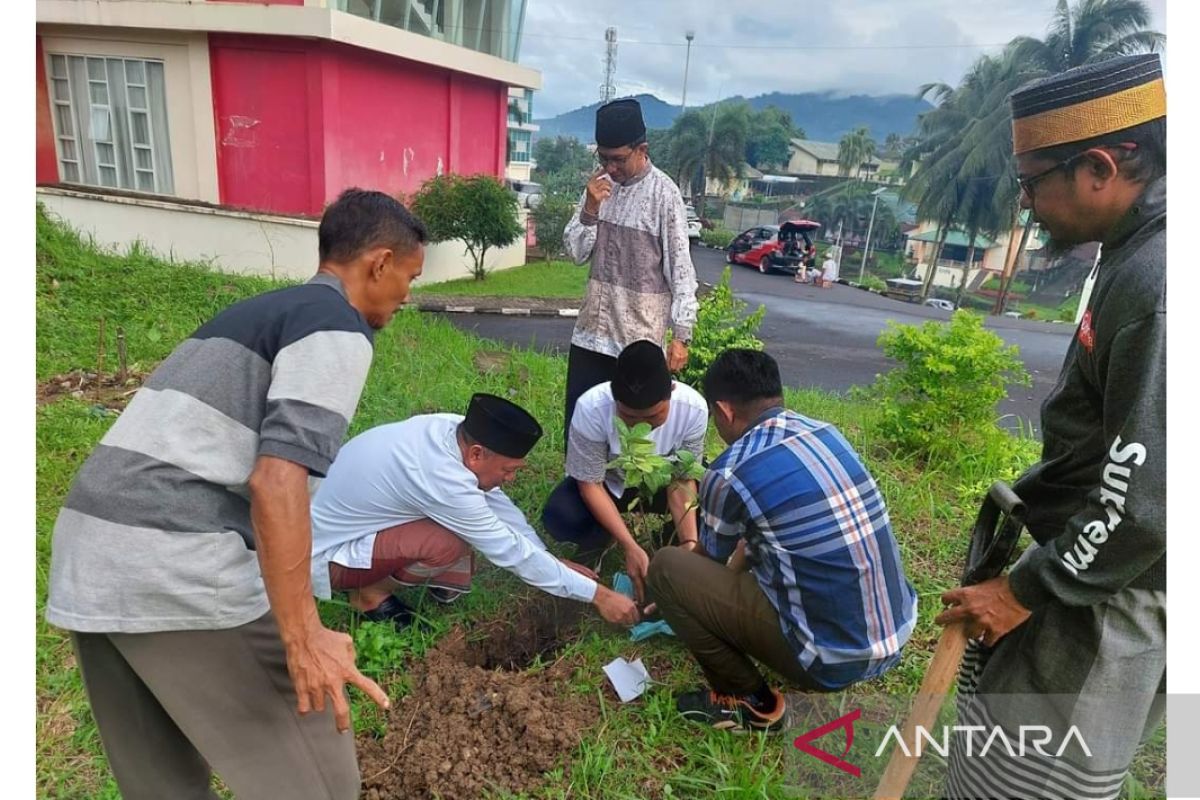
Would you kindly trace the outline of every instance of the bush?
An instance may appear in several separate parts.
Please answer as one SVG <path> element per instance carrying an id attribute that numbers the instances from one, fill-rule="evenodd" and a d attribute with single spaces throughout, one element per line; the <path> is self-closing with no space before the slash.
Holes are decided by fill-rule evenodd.
<path id="1" fill-rule="evenodd" d="M 453 174 L 435 177 L 425 182 L 414 196 L 411 205 L 412 211 L 426 224 L 432 242 L 462 240 L 473 263 L 471 271 L 476 280 L 486 279 L 485 255 L 490 248 L 512 245 L 526 232 L 519 220 L 516 196 L 494 177 L 482 174 L 468 177 Z"/>
<path id="2" fill-rule="evenodd" d="M 996 425 L 996 405 L 1006 394 L 1007 383 L 1030 385 L 1030 378 L 1019 359 L 1017 346 L 1006 346 L 997 335 L 983 328 L 981 316 L 960 310 L 954 313 L 949 323 L 929 322 L 919 326 L 890 323 L 877 342 L 885 354 L 901 365 L 878 378 L 872 392 L 882 401 L 882 413 L 876 429 L 882 439 L 901 451 L 927 460 L 956 459 L 964 453 L 998 446 L 1008 448 L 1012 437 Z"/>
<path id="3" fill-rule="evenodd" d="M 762 350 L 765 345 L 756 335 L 766 310 L 764 305 L 743 319 L 742 315 L 748 305 L 736 297 L 730 288 L 731 270 L 726 265 L 720 282 L 707 294 L 701 298 L 686 366 L 680 374 L 680 379 L 698 389 L 708 367 L 720 353 L 729 348 L 746 348 Z"/>
<path id="4" fill-rule="evenodd" d="M 729 246 L 736 234 L 724 228 L 715 227 L 711 229 L 701 229 L 700 238 L 703 243 L 709 246 L 724 249 Z"/>
<path id="5" fill-rule="evenodd" d="M 887 284 L 883 279 L 870 274 L 866 274 L 861 282 L 861 285 L 867 288 L 875 291 L 882 292 L 887 289 Z"/>
<path id="6" fill-rule="evenodd" d="M 546 195 L 538 206 L 529 213 L 534 225 L 537 242 L 546 260 L 559 257 L 565 252 L 564 229 L 575 213 L 575 202 L 569 195 Z"/>

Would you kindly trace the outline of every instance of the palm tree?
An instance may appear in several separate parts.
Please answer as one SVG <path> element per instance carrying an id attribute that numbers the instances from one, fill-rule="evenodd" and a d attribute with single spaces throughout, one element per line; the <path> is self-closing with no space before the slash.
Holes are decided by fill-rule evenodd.
<path id="1" fill-rule="evenodd" d="M 927 295 L 946 236 L 953 225 L 961 225 L 972 244 L 977 233 L 990 233 L 1016 224 L 1018 188 L 1011 165 L 1011 131 L 1007 95 L 1025 82 L 1087 63 L 1127 53 L 1151 51 L 1165 43 L 1164 35 L 1146 29 L 1151 15 L 1143 0 L 1079 0 L 1072 8 L 1066 0 L 1058 0 L 1052 25 L 1045 41 L 1023 36 L 1013 40 L 1000 56 L 980 58 L 956 88 L 943 84 L 928 84 L 919 88 L 918 96 L 931 98 L 937 105 L 918 120 L 919 138 L 902 156 L 902 172 L 909 173 L 916 164 L 921 165 L 905 189 L 905 197 L 917 203 L 919 217 L 938 221 L 939 235 L 923 292 Z"/>
<path id="2" fill-rule="evenodd" d="M 1066 0 L 1058 0 L 1050 28 L 1045 38 L 1019 37 L 1011 41 L 1017 58 L 1047 74 L 1055 74 L 1077 66 L 1127 54 L 1153 52 L 1165 45 L 1166 35 L 1148 29 L 1151 18 L 1149 7 L 1143 0 L 1079 0 L 1072 8 Z"/>
<path id="3" fill-rule="evenodd" d="M 732 105 L 722 108 L 714 104 L 713 109 L 694 110 L 677 117 L 672 127 L 669 169 L 683 181 L 700 186 L 700 197 L 697 207 L 698 216 L 704 217 L 705 186 L 709 178 L 719 181 L 728 181 L 741 176 L 745 155 L 749 125 L 747 109 L 742 105 Z"/>
<path id="4" fill-rule="evenodd" d="M 861 177 L 861 166 L 877 153 L 877 143 L 869 136 L 869 130 L 865 127 L 860 127 L 843 136 L 839 143 L 838 161 L 839 165 L 839 170 L 842 175 L 849 175 L 851 169 L 855 170 L 856 177 Z"/>
<path id="5" fill-rule="evenodd" d="M 921 144 L 906 156 L 906 160 L 921 159 L 921 167 L 904 189 L 906 198 L 917 203 L 919 218 L 939 221 L 938 241 L 925 280 L 923 295 L 928 296 L 946 237 L 956 225 L 967 234 L 969 255 L 960 284 L 960 295 L 966 283 L 975 239 L 979 234 L 994 234 L 1011 222 L 1019 189 L 1011 165 L 1011 133 L 1006 96 L 1028 79 L 1029 73 L 1010 46 L 999 56 L 984 56 L 978 59 L 956 89 L 940 83 L 921 87 L 922 95 L 933 95 L 940 105 L 920 117 Z"/>

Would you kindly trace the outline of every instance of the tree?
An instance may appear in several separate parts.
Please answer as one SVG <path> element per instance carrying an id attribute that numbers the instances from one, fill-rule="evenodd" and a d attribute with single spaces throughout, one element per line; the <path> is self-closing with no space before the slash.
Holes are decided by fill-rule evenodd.
<path id="1" fill-rule="evenodd" d="M 793 138 L 803 138 L 804 132 L 796 128 L 792 121 L 790 114 L 774 106 L 769 106 L 758 112 L 752 112 L 749 116 L 749 129 L 746 144 L 745 161 L 759 169 L 781 168 L 786 165 L 790 159 L 790 143 Z"/>
<path id="2" fill-rule="evenodd" d="M 1011 42 L 1017 57 L 1032 68 L 1039 69 L 1046 74 L 1055 74 L 1077 66 L 1121 55 L 1150 52 L 1160 49 L 1166 42 L 1165 34 L 1147 29 L 1151 19 L 1149 7 L 1141 0 L 1078 0 L 1072 8 L 1066 0 L 1058 0 L 1049 30 L 1045 38 L 1019 37 Z"/>
<path id="3" fill-rule="evenodd" d="M 903 148 L 903 142 L 902 137 L 893 131 L 886 136 L 882 153 L 884 157 L 889 159 L 898 160 L 901 156 Z"/>
<path id="4" fill-rule="evenodd" d="M 728 181 L 742 175 L 749 124 L 748 107 L 743 104 L 718 106 L 689 111 L 676 118 L 671 130 L 671 139 L 669 172 L 678 176 L 681 182 L 699 188 L 698 216 L 703 217 L 706 180 Z"/>
<path id="5" fill-rule="evenodd" d="M 870 137 L 869 130 L 865 127 L 860 127 L 842 137 L 839 143 L 838 161 L 839 165 L 839 170 L 842 175 L 849 175 L 853 169 L 856 177 L 860 177 L 862 165 L 874 157 L 877 151 L 876 142 Z"/>
<path id="6" fill-rule="evenodd" d="M 919 163 L 920 167 L 904 189 L 906 198 L 917 202 L 919 218 L 939 221 L 939 239 L 923 290 L 927 295 L 946 234 L 958 224 L 972 243 L 977 233 L 1013 227 L 1019 190 L 1011 164 L 1011 127 L 1007 95 L 1025 82 L 1080 65 L 1127 53 L 1154 51 L 1166 41 L 1162 34 L 1147 30 L 1150 12 L 1142 0 L 1079 0 L 1072 8 L 1066 0 L 1059 0 L 1049 32 L 1044 40 L 1027 37 L 1014 38 L 1000 56 L 985 56 L 976 62 L 956 89 L 945 84 L 928 84 L 920 88 L 917 95 L 934 99 L 937 105 L 918 119 L 918 141 L 904 150 L 901 167 L 906 175 Z"/>
<path id="7" fill-rule="evenodd" d="M 554 138 L 539 138 L 534 145 L 533 155 L 537 165 L 536 171 L 544 176 L 565 171 L 586 172 L 594 166 L 595 160 L 586 147 L 573 137 L 556 137 Z"/>
<path id="8" fill-rule="evenodd" d="M 575 212 L 576 200 L 564 194 L 546 194 L 536 208 L 529 212 L 534 225 L 538 248 L 542 251 L 545 261 L 561 256 L 565 251 L 564 231 Z"/>
<path id="9" fill-rule="evenodd" d="M 461 240 L 472 259 L 471 271 L 476 280 L 485 280 L 488 271 L 484 263 L 488 249 L 512 245 L 525 231 L 519 220 L 517 198 L 496 178 L 483 174 L 467 177 L 451 174 L 435 177 L 425 182 L 414 196 L 411 206 L 413 211 L 425 224 L 432 242 Z"/>

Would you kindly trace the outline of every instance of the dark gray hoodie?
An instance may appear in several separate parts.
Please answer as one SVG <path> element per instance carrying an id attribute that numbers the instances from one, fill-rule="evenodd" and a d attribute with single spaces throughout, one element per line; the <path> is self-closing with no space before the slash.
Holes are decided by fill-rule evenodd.
<path id="1" fill-rule="evenodd" d="M 1016 598 L 1030 610 L 1051 602 L 1080 606 L 1100 603 L 1126 587 L 1166 590 L 1165 476 L 1166 464 L 1166 177 L 1150 183 L 1136 203 L 1104 241 L 1097 279 L 1085 314 L 1069 349 L 1058 384 L 1042 406 L 1043 458 L 1013 485 L 1030 509 L 1029 530 L 1042 547 L 1013 569 L 1009 582 Z"/>

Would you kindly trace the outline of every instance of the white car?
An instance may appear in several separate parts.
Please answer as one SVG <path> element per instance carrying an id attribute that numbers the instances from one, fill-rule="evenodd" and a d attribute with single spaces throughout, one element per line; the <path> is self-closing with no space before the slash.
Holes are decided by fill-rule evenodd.
<path id="1" fill-rule="evenodd" d="M 685 203 L 686 221 L 689 239 L 699 239 L 703 227 L 697 214 L 693 206 Z"/>
<path id="2" fill-rule="evenodd" d="M 953 303 L 947 300 L 935 298 L 926 298 L 924 305 L 951 312 L 955 311 L 955 307 Z"/>

